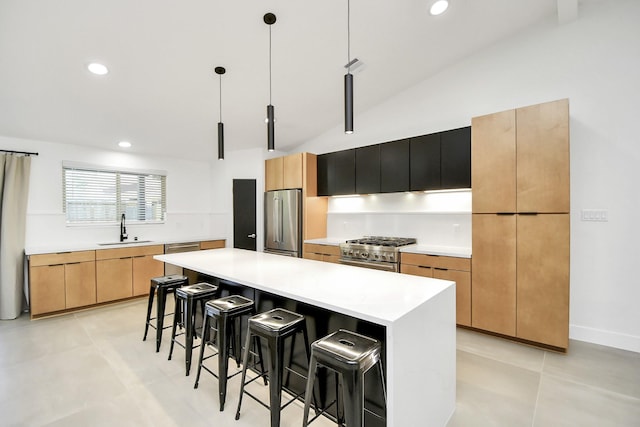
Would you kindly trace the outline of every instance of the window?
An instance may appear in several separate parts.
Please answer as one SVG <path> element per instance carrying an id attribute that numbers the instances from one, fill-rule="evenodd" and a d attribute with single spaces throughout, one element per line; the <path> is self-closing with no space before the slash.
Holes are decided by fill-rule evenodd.
<path id="1" fill-rule="evenodd" d="M 158 171 L 138 171 L 118 170 L 82 165 L 77 165 L 65 162 L 63 166 L 63 210 L 66 214 L 67 223 L 73 224 L 88 223 L 105 223 L 118 222 L 122 213 L 126 214 L 127 222 L 151 223 L 164 221 L 166 209 L 166 173 Z"/>

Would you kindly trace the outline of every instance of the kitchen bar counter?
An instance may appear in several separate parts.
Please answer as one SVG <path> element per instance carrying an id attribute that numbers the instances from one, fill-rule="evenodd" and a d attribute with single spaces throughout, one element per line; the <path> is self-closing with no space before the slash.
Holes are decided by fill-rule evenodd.
<path id="1" fill-rule="evenodd" d="M 386 331 L 387 425 L 401 427 L 415 424 L 418 420 L 421 425 L 444 426 L 455 409 L 456 354 L 455 341 L 455 283 L 447 281 L 360 268 L 236 249 L 228 248 L 166 255 L 156 255 L 155 259 L 259 290 L 383 326 Z"/>

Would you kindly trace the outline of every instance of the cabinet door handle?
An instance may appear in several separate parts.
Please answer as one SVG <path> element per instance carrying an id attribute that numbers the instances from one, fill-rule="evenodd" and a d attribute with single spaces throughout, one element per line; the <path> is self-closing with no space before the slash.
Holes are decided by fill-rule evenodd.
<path id="1" fill-rule="evenodd" d="M 517 214 L 522 215 L 530 215 L 528 216 L 534 215 L 538 215 L 538 213 L 536 212 L 520 212 Z"/>
<path id="2" fill-rule="evenodd" d="M 66 265 L 70 265 L 79 264 L 82 262 L 68 262 L 70 263 L 66 263 Z"/>
<path id="3" fill-rule="evenodd" d="M 444 268 L 440 268 L 434 267 L 435 270 L 443 271 L 447 271 L 450 269 Z"/>
<path id="4" fill-rule="evenodd" d="M 131 257 L 120 257 L 122 258 L 118 258 L 121 259 L 131 259 Z"/>
<path id="5" fill-rule="evenodd" d="M 419 265 L 417 267 L 425 269 L 430 269 L 433 267 Z"/>
<path id="6" fill-rule="evenodd" d="M 144 255 L 140 255 L 138 256 L 134 256 L 134 258 L 143 258 L 146 256 Z"/>

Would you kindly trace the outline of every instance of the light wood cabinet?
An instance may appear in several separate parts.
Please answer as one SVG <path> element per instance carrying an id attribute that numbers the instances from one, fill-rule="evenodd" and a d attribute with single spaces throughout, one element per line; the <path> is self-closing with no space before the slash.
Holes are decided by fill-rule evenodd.
<path id="1" fill-rule="evenodd" d="M 32 316 L 63 310 L 66 308 L 65 297 L 65 275 L 64 271 L 65 267 L 62 263 L 57 265 L 52 265 L 30 266 L 30 304 Z"/>
<path id="2" fill-rule="evenodd" d="M 515 337 L 516 330 L 516 215 L 473 214 L 472 219 L 472 326 L 481 329 Z"/>
<path id="3" fill-rule="evenodd" d="M 472 326 L 505 335 L 564 349 L 568 347 L 569 297 L 569 101 L 565 99 L 474 118 L 472 120 L 472 250 L 473 254 L 472 285 Z"/>
<path id="4" fill-rule="evenodd" d="M 96 251 L 96 276 L 97 298 L 98 303 L 128 298 L 134 296 L 148 294 L 150 278 L 164 275 L 163 263 L 153 260 L 152 256 L 162 254 L 164 250 L 163 245 L 151 245 L 147 246 L 137 246 L 100 250 Z"/>
<path id="5" fill-rule="evenodd" d="M 401 256 L 400 273 L 409 274 L 426 277 L 431 277 L 456 282 L 456 321 L 458 325 L 471 326 L 471 259 L 467 258 L 421 254 L 402 252 Z"/>
<path id="6" fill-rule="evenodd" d="M 291 155 L 265 160 L 265 191 L 279 190 L 282 189 L 303 188 L 303 152 Z"/>
<path id="7" fill-rule="evenodd" d="M 335 263 L 339 263 L 340 254 L 340 250 L 339 246 L 335 245 L 331 245 L 315 244 L 305 243 L 303 246 L 303 257 L 307 259 L 311 259 L 321 261 Z"/>
<path id="8" fill-rule="evenodd" d="M 222 239 L 221 240 L 217 240 L 205 241 L 200 242 L 200 249 L 202 250 L 215 249 L 222 248 L 226 247 L 226 240 Z"/>
<path id="9" fill-rule="evenodd" d="M 81 307 L 91 305 L 96 303 L 96 281 L 95 260 L 90 261 L 80 262 L 65 265 L 65 296 L 67 309 Z"/>
<path id="10" fill-rule="evenodd" d="M 79 251 L 75 252 L 54 253 L 33 255 L 29 257 L 29 278 L 31 317 L 88 305 L 96 304 L 95 261 L 95 251 Z"/>

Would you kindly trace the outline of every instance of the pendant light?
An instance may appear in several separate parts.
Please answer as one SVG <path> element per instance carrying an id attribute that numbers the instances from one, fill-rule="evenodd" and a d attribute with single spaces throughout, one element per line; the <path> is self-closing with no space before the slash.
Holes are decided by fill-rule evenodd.
<path id="1" fill-rule="evenodd" d="M 222 76 L 226 71 L 224 67 L 219 66 L 214 69 L 215 73 L 219 75 L 219 111 L 218 134 L 218 159 L 223 161 L 224 157 L 224 126 L 222 122 L 222 99 L 221 80 Z"/>
<path id="2" fill-rule="evenodd" d="M 274 107 L 271 102 L 272 89 L 271 78 L 272 71 L 271 62 L 271 27 L 276 21 L 276 16 L 272 13 L 266 13 L 263 18 L 264 22 L 269 26 L 269 104 L 267 107 L 267 131 L 268 147 L 268 151 L 275 151 L 275 140 Z"/>
<path id="3" fill-rule="evenodd" d="M 347 45 L 348 61 L 346 66 L 347 72 L 344 77 L 344 100 L 345 122 L 345 134 L 352 134 L 354 129 L 353 122 L 353 76 L 351 73 L 351 67 L 352 63 L 350 53 L 350 0 L 347 0 Z"/>

